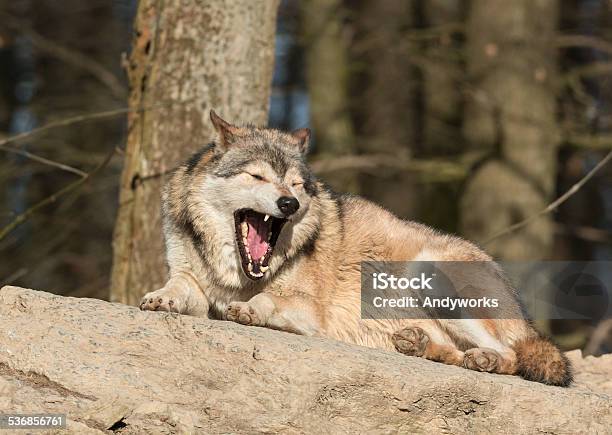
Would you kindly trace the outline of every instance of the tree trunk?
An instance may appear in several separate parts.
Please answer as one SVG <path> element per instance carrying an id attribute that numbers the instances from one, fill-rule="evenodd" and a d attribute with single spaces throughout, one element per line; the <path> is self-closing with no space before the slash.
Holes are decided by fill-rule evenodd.
<path id="1" fill-rule="evenodd" d="M 439 37 L 427 42 L 425 47 L 426 57 L 423 80 L 424 92 L 424 109 L 423 138 L 425 154 L 436 155 L 452 153 L 456 154 L 461 148 L 461 142 L 457 140 L 457 133 L 460 128 L 461 112 L 461 99 L 460 82 L 462 78 L 462 70 L 459 56 L 460 48 L 454 39 L 452 26 L 462 21 L 461 6 L 461 0 L 430 0 L 423 3 L 425 20 L 428 26 L 440 31 Z"/>
<path id="2" fill-rule="evenodd" d="M 306 47 L 306 60 L 307 80 L 311 109 L 311 121 L 318 143 L 323 151 L 333 154 L 343 154 L 350 153 L 354 150 L 352 126 L 349 115 L 348 76 L 349 72 L 346 43 L 343 39 L 341 0 L 311 0 L 303 3 L 302 8 L 302 25 L 304 29 L 303 36 Z"/>
<path id="3" fill-rule="evenodd" d="M 311 124 L 314 132 L 316 152 L 331 158 L 336 155 L 354 154 L 356 149 L 353 128 L 350 116 L 350 99 L 348 86 L 349 68 L 348 49 L 344 34 L 343 22 L 345 11 L 340 0 L 310 0 L 301 3 L 302 26 L 303 30 L 302 34 L 306 59 L 306 76 L 309 95 Z M 357 177 L 354 171 L 346 171 L 333 174 L 326 180 L 336 189 L 358 193 Z"/>
<path id="4" fill-rule="evenodd" d="M 464 124 L 465 137 L 474 149 L 478 149 L 489 156 L 479 167 L 468 182 L 461 202 L 462 230 L 467 237 L 478 242 L 483 242 L 501 230 L 542 210 L 554 193 L 556 146 L 558 142 L 554 85 L 556 68 L 556 53 L 553 39 L 556 33 L 558 14 L 558 2 L 553 0 L 532 1 L 474 0 L 471 6 L 467 29 L 467 65 L 471 83 Z M 496 257 L 509 260 L 541 259 L 548 255 L 552 241 L 551 217 L 547 216 L 516 232 L 493 241 L 484 247 Z"/>
<path id="5" fill-rule="evenodd" d="M 387 154 L 403 159 L 409 158 L 418 145 L 420 132 L 419 111 L 419 94 L 420 78 L 412 58 L 418 51 L 418 46 L 405 35 L 416 28 L 416 2 L 412 0 L 382 0 L 378 1 L 360 1 L 354 9 L 356 40 L 354 51 L 356 69 L 358 73 L 353 85 L 356 100 L 353 105 L 359 149 L 364 153 Z M 363 173 L 360 178 L 360 190 L 363 195 L 374 200 L 402 217 L 413 218 L 417 215 L 418 203 L 414 175 L 402 170 L 386 168 L 375 173 Z"/>
<path id="6" fill-rule="evenodd" d="M 458 155 L 465 148 L 460 136 L 462 115 L 462 102 L 461 87 L 464 74 L 462 51 L 463 47 L 456 33 L 458 27 L 464 23 L 463 7 L 465 2 L 461 0 L 428 0 L 420 3 L 423 27 L 431 36 L 424 39 L 421 44 L 422 56 L 422 91 L 423 95 L 421 144 L 417 156 L 422 157 L 446 158 Z M 458 229 L 458 206 L 457 201 L 459 186 L 455 179 L 446 182 L 436 183 L 423 183 L 418 189 L 417 201 L 420 206 L 418 219 L 444 231 L 456 233 Z"/>
<path id="7" fill-rule="evenodd" d="M 160 217 L 160 190 L 166 173 L 211 139 L 213 131 L 208 119 L 209 110 L 213 108 L 223 117 L 245 123 L 266 124 L 274 57 L 274 41 L 277 0 L 235 0 L 202 2 L 173 0 L 164 2 L 141 0 L 135 22 L 135 39 L 127 67 L 131 91 L 129 104 L 132 109 L 145 109 L 128 115 L 128 137 L 124 169 L 121 181 L 120 206 L 115 229 L 111 300 L 129 304 L 135 304 L 141 295 L 162 285 L 166 276 Z"/>

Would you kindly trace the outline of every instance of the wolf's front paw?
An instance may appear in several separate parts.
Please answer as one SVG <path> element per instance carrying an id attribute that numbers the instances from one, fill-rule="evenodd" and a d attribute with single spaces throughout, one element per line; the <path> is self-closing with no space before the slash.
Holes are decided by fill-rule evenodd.
<path id="1" fill-rule="evenodd" d="M 429 339 L 428 335 L 424 331 L 424 330 L 418 327 L 408 327 L 394 333 L 392 337 L 392 341 L 397 351 L 406 355 L 421 357 L 425 352 Z"/>
<path id="2" fill-rule="evenodd" d="M 139 308 L 144 311 L 162 311 L 180 313 L 185 313 L 186 305 L 183 299 L 185 297 L 178 292 L 171 289 L 163 288 L 162 289 L 152 292 L 147 293 L 140 301 Z"/>
<path id="3" fill-rule="evenodd" d="M 225 311 L 225 318 L 230 321 L 232 321 L 246 325 L 255 326 L 261 326 L 262 324 L 260 317 L 255 309 L 246 302 L 239 302 L 235 301 L 230 303 L 227 307 Z"/>
<path id="4" fill-rule="evenodd" d="M 465 351 L 463 364 L 465 368 L 483 372 L 495 372 L 502 358 L 496 350 L 485 348 L 473 348 Z"/>

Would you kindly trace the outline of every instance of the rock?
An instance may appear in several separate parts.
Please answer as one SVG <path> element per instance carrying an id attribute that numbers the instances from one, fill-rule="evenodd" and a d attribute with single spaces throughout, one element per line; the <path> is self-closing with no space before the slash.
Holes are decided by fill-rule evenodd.
<path id="1" fill-rule="evenodd" d="M 11 286 L 0 289 L 0 384 L 2 411 L 20 413 L 67 413 L 69 433 L 98 433 L 110 430 L 120 433 L 233 433 L 278 432 L 360 433 L 431 432 L 470 433 L 502 432 L 515 433 L 604 433 L 612 428 L 612 355 L 584 358 L 574 351 L 569 355 L 577 367 L 577 384 L 570 388 L 551 387 L 508 376 L 479 373 L 388 352 L 328 340 L 298 336 L 272 330 L 160 312 L 141 312 L 137 308 L 97 300 L 69 298 Z"/>

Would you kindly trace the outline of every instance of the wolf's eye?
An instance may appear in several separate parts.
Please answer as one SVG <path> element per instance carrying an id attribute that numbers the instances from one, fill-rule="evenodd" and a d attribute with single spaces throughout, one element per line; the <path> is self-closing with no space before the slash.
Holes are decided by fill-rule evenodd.
<path id="1" fill-rule="evenodd" d="M 292 183 L 293 188 L 294 187 L 297 187 L 303 185 L 303 182 L 296 182 Z"/>
<path id="2" fill-rule="evenodd" d="M 249 172 L 249 175 L 252 175 L 250 176 L 257 180 L 261 181 L 265 180 L 263 179 L 265 178 L 257 174 L 250 174 Z"/>

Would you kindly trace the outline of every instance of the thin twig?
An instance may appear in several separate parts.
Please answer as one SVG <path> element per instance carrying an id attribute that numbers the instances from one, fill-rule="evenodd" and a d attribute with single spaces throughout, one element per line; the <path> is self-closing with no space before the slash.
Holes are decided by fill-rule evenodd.
<path id="1" fill-rule="evenodd" d="M 0 145 L 0 149 L 7 152 L 16 154 L 38 162 L 42 163 L 46 165 L 55 167 L 64 171 L 72 173 L 78 175 L 82 177 L 87 176 L 85 172 L 71 166 L 39 156 L 37 155 L 21 149 L 11 147 L 4 145 Z"/>
<path id="2" fill-rule="evenodd" d="M 361 155 L 343 155 L 319 159 L 310 163 L 311 169 L 317 173 L 326 173 L 344 170 L 365 170 L 383 167 L 393 168 L 410 171 L 430 173 L 441 179 L 448 179 L 461 178 L 465 176 L 467 171 L 467 166 L 458 162 L 432 159 L 430 160 L 419 159 L 399 158 L 395 156 L 383 154 L 365 154 Z"/>
<path id="3" fill-rule="evenodd" d="M 576 34 L 572 35 L 561 35 L 556 38 L 556 43 L 559 48 L 580 47 L 588 47 L 608 54 L 612 54 L 612 43 L 609 42 L 601 38 L 585 35 L 579 35 Z"/>
<path id="4" fill-rule="evenodd" d="M 569 81 L 578 79 L 604 75 L 609 75 L 612 71 L 612 62 L 600 61 L 602 62 L 592 62 L 584 66 L 574 68 L 570 70 L 564 75 L 565 79 Z"/>
<path id="5" fill-rule="evenodd" d="M 99 165 L 90 172 L 85 174 L 85 176 L 64 187 L 52 195 L 42 200 L 15 217 L 11 222 L 0 230 L 0 240 L 4 239 L 10 232 L 30 218 L 35 213 L 40 209 L 54 202 L 61 197 L 77 189 L 78 188 L 106 167 L 116 152 L 116 148 L 113 148 Z"/>
<path id="6" fill-rule="evenodd" d="M 71 117 L 56 121 L 51 122 L 41 127 L 5 138 L 0 140 L 0 147 L 10 143 L 17 142 L 55 128 L 67 126 L 87 121 L 108 118 L 134 111 L 142 111 L 151 109 L 152 107 L 148 108 L 124 108 L 105 111 Z"/>
<path id="7" fill-rule="evenodd" d="M 110 110 L 75 116 L 56 121 L 51 122 L 41 127 L 5 138 L 0 140 L 0 147 L 10 143 L 17 142 L 30 137 L 35 136 L 48 130 L 71 125 L 83 122 L 108 118 L 127 113 L 136 112 L 145 112 L 159 108 L 171 106 L 177 104 L 188 104 L 193 102 L 195 100 L 189 100 L 178 102 L 160 103 L 145 107 L 123 108 Z"/>
<path id="8" fill-rule="evenodd" d="M 587 182 L 603 167 L 612 159 L 612 150 L 607 155 L 580 180 L 576 183 L 567 191 L 562 195 L 538 213 L 510 226 L 494 235 L 483 242 L 484 246 L 501 237 L 511 233 L 528 225 L 534 221 L 551 212 L 558 208 L 562 204 L 581 189 L 583 185 Z"/>
<path id="9" fill-rule="evenodd" d="M 348 154 L 331 157 L 327 157 L 319 158 L 309 163 L 310 168 L 317 174 L 335 172 L 345 170 L 366 171 L 381 168 L 392 168 L 409 171 L 420 172 L 427 174 L 433 180 L 444 180 L 442 181 L 464 178 L 467 172 L 467 164 L 462 164 L 458 162 L 430 159 L 432 160 L 400 158 L 384 154 L 367 154 L 357 155 Z M 133 189 L 147 181 L 161 177 L 168 174 L 176 169 L 176 167 L 164 171 L 143 176 L 136 176 L 132 181 L 132 187 Z M 372 172 L 376 174 L 380 174 L 380 172 Z"/>

